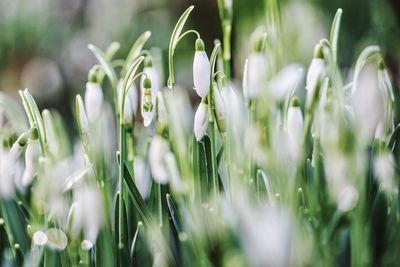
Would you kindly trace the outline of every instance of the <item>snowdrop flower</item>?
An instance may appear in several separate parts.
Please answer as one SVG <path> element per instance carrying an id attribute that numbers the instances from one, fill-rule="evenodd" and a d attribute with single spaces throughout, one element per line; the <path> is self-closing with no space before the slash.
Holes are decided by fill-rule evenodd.
<path id="1" fill-rule="evenodd" d="M 216 83 L 213 83 L 213 94 L 214 92 L 213 98 L 214 96 L 215 113 L 217 124 L 218 127 L 221 132 L 224 132 L 225 130 L 225 117 L 226 115 L 225 104 L 222 97 L 221 93 Z"/>
<path id="2" fill-rule="evenodd" d="M 83 230 L 84 238 L 94 244 L 96 241 L 97 237 L 101 224 L 103 216 L 103 207 L 101 195 L 97 187 L 85 185 L 74 190 L 74 194 L 73 197 L 74 201 L 71 207 L 69 218 L 72 219 L 72 235 L 77 236 L 81 230 Z"/>
<path id="3" fill-rule="evenodd" d="M 197 39 L 195 46 L 196 50 L 193 63 L 193 73 L 194 89 L 200 97 L 205 97 L 208 93 L 210 85 L 210 77 L 211 73 L 210 64 L 208 57 L 205 51 L 205 47 L 204 43 L 201 39 Z"/>
<path id="4" fill-rule="evenodd" d="M 130 88 L 129 88 L 125 97 L 123 121 L 126 124 L 131 124 L 133 119 L 136 114 L 138 103 L 138 91 L 136 86 L 133 82 Z M 118 97 L 119 105 L 121 108 L 122 104 L 123 80 L 118 81 Z"/>
<path id="5" fill-rule="evenodd" d="M 89 132 L 89 124 L 88 120 L 84 106 L 82 99 L 80 95 L 77 95 L 76 98 L 76 109 L 78 120 L 79 127 L 82 134 L 88 134 Z"/>
<path id="6" fill-rule="evenodd" d="M 338 210 L 343 212 L 347 212 L 350 211 L 355 208 L 358 202 L 359 198 L 359 194 L 357 190 L 351 185 L 347 185 L 341 189 L 338 196 L 337 200 Z"/>
<path id="7" fill-rule="evenodd" d="M 290 141 L 289 141 L 292 151 L 296 158 L 298 157 L 301 147 L 301 142 L 303 134 L 303 116 L 297 98 L 294 98 L 292 102 L 290 107 L 288 108 L 287 119 L 287 129 L 289 136 Z"/>
<path id="8" fill-rule="evenodd" d="M 94 122 L 98 117 L 100 113 L 103 101 L 103 92 L 101 87 L 100 84 L 93 82 L 87 82 L 86 84 L 85 99 L 84 97 L 85 105 L 85 109 L 86 109 L 89 122 Z"/>
<path id="9" fill-rule="evenodd" d="M 150 170 L 147 162 L 141 158 L 140 157 L 136 157 L 134 161 L 134 166 L 135 182 L 141 195 L 143 199 L 147 199 L 150 193 L 152 182 L 151 184 Z"/>
<path id="10" fill-rule="evenodd" d="M 272 91 L 272 96 L 279 100 L 285 99 L 288 94 L 296 88 L 301 81 L 303 77 L 303 70 L 299 64 L 290 64 L 284 68 L 271 80 L 269 85 Z"/>
<path id="11" fill-rule="evenodd" d="M 174 191 L 178 192 L 182 190 L 181 176 L 180 175 L 176 160 L 175 159 L 174 155 L 172 152 L 168 152 L 165 156 L 165 161 L 167 168 L 169 172 L 169 176 L 171 181 L 171 186 L 174 190 Z"/>
<path id="12" fill-rule="evenodd" d="M 162 184 L 166 184 L 168 180 L 168 170 L 165 162 L 165 158 L 166 154 L 170 151 L 168 142 L 162 137 L 157 135 L 152 139 L 149 150 L 149 161 L 151 170 L 153 177 L 157 183 Z"/>
<path id="13" fill-rule="evenodd" d="M 354 112 L 356 126 L 362 141 L 367 142 L 371 141 L 375 134 L 379 122 L 384 120 L 384 116 L 385 108 L 383 98 L 378 86 L 377 71 L 375 67 L 367 64 L 361 71 L 357 83 L 355 90 L 351 98 L 351 102 Z"/>
<path id="14" fill-rule="evenodd" d="M 14 193 L 15 188 L 14 187 L 14 177 L 17 171 L 16 164 L 17 164 L 18 156 L 20 148 L 19 144 L 15 143 L 9 151 L 4 151 L 4 147 L 0 146 L 0 198 L 11 198 Z"/>
<path id="15" fill-rule="evenodd" d="M 37 140 L 30 139 L 28 142 L 25 153 L 25 170 L 22 177 L 22 187 L 26 187 L 32 182 L 34 175 L 36 175 L 38 164 L 40 153 L 40 145 L 38 140 L 36 139 Z"/>
<path id="16" fill-rule="evenodd" d="M 267 74 L 267 62 L 264 54 L 260 52 L 252 52 L 249 56 L 247 63 L 247 82 L 246 89 L 247 87 L 246 93 L 249 99 L 254 99 L 259 96 L 265 84 L 265 78 Z"/>
<path id="17" fill-rule="evenodd" d="M 164 98 L 163 94 L 160 90 L 157 94 L 156 101 L 156 105 L 157 111 L 156 109 L 157 115 L 157 119 L 159 123 L 163 124 L 167 124 L 168 122 L 167 112 L 164 100 Z"/>
<path id="18" fill-rule="evenodd" d="M 152 84 L 150 80 L 151 79 L 145 78 L 143 82 L 142 96 L 141 101 L 142 99 L 141 110 L 142 116 L 143 118 L 144 126 L 147 127 L 149 126 L 154 116 L 154 111 L 152 85 Z"/>
<path id="19" fill-rule="evenodd" d="M 144 67 L 143 71 L 147 76 L 147 77 L 151 82 L 152 96 L 152 100 L 153 106 L 155 105 L 156 97 L 158 93 L 161 89 L 161 83 L 159 75 L 156 69 L 152 64 L 152 61 L 150 57 L 146 57 L 145 61 L 144 62 Z M 141 80 L 141 86 L 143 89 L 144 85 L 145 75 L 142 75 Z"/>
<path id="20" fill-rule="evenodd" d="M 381 153 L 375 157 L 374 162 L 374 168 L 376 176 L 377 177 L 380 184 L 381 188 L 384 191 L 388 193 L 392 193 L 396 192 L 397 189 L 395 181 L 395 162 L 394 158 L 392 154 L 388 152 L 383 152 L 385 153 Z"/>
<path id="21" fill-rule="evenodd" d="M 316 98 L 318 93 L 318 89 L 326 73 L 326 67 L 325 62 L 323 58 L 322 51 L 323 47 L 321 44 L 317 44 L 314 51 L 314 56 L 309 67 L 306 79 L 306 88 L 307 92 L 306 97 L 306 104 L 307 108 L 311 108 L 315 98 Z"/>
<path id="22" fill-rule="evenodd" d="M 197 141 L 200 141 L 204 136 L 207 130 L 209 123 L 209 116 L 208 105 L 205 103 L 201 102 L 198 107 L 195 115 L 194 122 L 194 133 Z"/>

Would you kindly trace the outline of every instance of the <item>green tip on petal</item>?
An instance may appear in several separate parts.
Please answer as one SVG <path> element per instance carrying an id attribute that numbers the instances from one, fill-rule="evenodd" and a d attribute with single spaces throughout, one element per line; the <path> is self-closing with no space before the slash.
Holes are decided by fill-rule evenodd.
<path id="1" fill-rule="evenodd" d="M 143 87 L 146 89 L 151 89 L 151 80 L 149 78 L 145 78 L 143 82 Z"/>
<path id="2" fill-rule="evenodd" d="M 381 59 L 380 59 L 378 64 L 379 70 L 383 70 L 387 68 L 386 67 L 385 62 Z"/>
<path id="3" fill-rule="evenodd" d="M 94 83 L 98 82 L 97 81 L 97 74 L 96 70 L 92 68 L 89 72 L 88 75 L 88 81 Z"/>
<path id="4" fill-rule="evenodd" d="M 291 106 L 294 107 L 299 107 L 300 105 L 299 101 L 297 97 L 293 97 L 295 98 L 292 98 L 291 102 Z"/>
<path id="5" fill-rule="evenodd" d="M 204 51 L 205 49 L 205 45 L 202 39 L 198 38 L 196 41 L 195 46 L 195 50 L 198 51 Z"/>
<path id="6" fill-rule="evenodd" d="M 147 56 L 144 60 L 144 67 L 152 67 L 152 60 L 151 56 Z"/>

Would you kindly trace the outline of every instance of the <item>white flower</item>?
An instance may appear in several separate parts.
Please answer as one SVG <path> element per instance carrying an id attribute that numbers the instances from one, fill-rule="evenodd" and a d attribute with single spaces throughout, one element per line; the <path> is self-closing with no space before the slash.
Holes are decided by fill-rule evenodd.
<path id="1" fill-rule="evenodd" d="M 152 97 L 152 102 L 154 106 L 155 104 L 156 97 L 161 88 L 161 83 L 159 75 L 155 67 L 151 66 L 149 67 L 144 67 L 143 71 L 151 81 Z M 143 84 L 145 76 L 143 75 L 142 74 L 141 81 L 141 86 L 143 89 Z"/>
<path id="2" fill-rule="evenodd" d="M 150 170 L 148 165 L 146 161 L 141 158 L 137 157 L 136 157 L 134 161 L 134 166 L 135 182 L 141 195 L 143 199 L 147 199 L 150 193 L 152 183 L 150 175 Z"/>
<path id="3" fill-rule="evenodd" d="M 165 156 L 165 160 L 167 168 L 169 172 L 169 176 L 171 181 L 171 187 L 172 187 L 174 191 L 178 192 L 181 191 L 182 187 L 181 178 L 177 164 L 173 153 L 172 152 L 168 152 Z"/>
<path id="4" fill-rule="evenodd" d="M 220 131 L 224 131 L 225 129 L 225 119 L 226 115 L 225 104 L 222 97 L 221 93 L 216 85 L 215 85 L 213 90 L 214 94 L 215 113 L 217 121 L 218 129 L 219 127 Z"/>
<path id="5" fill-rule="evenodd" d="M 11 198 L 14 193 L 15 188 L 14 187 L 14 177 L 17 171 L 16 164 L 17 166 L 17 161 L 20 148 L 18 144 L 14 144 L 9 151 L 4 151 L 4 147 L 0 146 L 0 198 Z"/>
<path id="6" fill-rule="evenodd" d="M 80 129 L 83 135 L 84 134 L 88 134 L 89 132 L 89 124 L 85 109 L 83 104 L 82 99 L 80 95 L 77 95 L 76 100 L 77 110 Z"/>
<path id="7" fill-rule="evenodd" d="M 210 77 L 211 73 L 210 64 L 208 57 L 204 49 L 204 42 L 199 38 L 196 42 L 196 50 L 193 63 L 193 75 L 194 89 L 200 97 L 205 97 L 208 93 L 210 85 Z"/>
<path id="8" fill-rule="evenodd" d="M 143 119 L 144 127 L 148 127 L 152 121 L 154 114 L 155 104 L 154 106 L 155 101 L 153 95 L 152 88 L 152 84 L 150 80 L 151 79 L 145 78 L 143 82 L 143 85 L 141 91 L 141 111 Z"/>
<path id="9" fill-rule="evenodd" d="M 306 82 L 306 88 L 307 92 L 306 99 L 306 106 L 309 107 L 311 106 L 317 92 L 317 88 L 321 83 L 326 73 L 326 67 L 324 59 L 320 56 L 322 47 L 319 43 L 315 48 L 314 57 L 311 62 L 307 73 Z"/>
<path id="10" fill-rule="evenodd" d="M 166 166 L 165 159 L 166 154 L 169 152 L 169 145 L 167 141 L 163 138 L 157 135 L 152 139 L 149 150 L 149 161 L 151 170 L 153 177 L 157 183 L 163 184 L 167 183 L 168 179 L 168 170 Z"/>
<path id="11" fill-rule="evenodd" d="M 255 99 L 261 93 L 266 81 L 266 76 L 268 72 L 267 67 L 267 62 L 265 57 L 262 53 L 258 53 L 252 52 L 249 56 L 247 63 L 247 75 L 246 73 L 247 79 L 246 92 L 249 99 Z"/>
<path id="12" fill-rule="evenodd" d="M 167 124 L 168 122 L 167 112 L 164 100 L 164 96 L 161 90 L 157 94 L 156 100 L 157 104 L 157 118 L 160 123 Z"/>
<path id="13" fill-rule="evenodd" d="M 40 153 L 40 145 L 38 140 L 29 140 L 26 148 L 25 155 L 25 170 L 22 177 L 22 187 L 26 187 L 32 182 L 34 175 L 36 175 L 38 164 Z"/>
<path id="14" fill-rule="evenodd" d="M 195 115 L 194 122 L 194 133 L 197 141 L 200 141 L 204 136 L 207 130 L 209 122 L 209 116 L 208 105 L 202 102 L 198 107 L 198 108 Z"/>
<path id="15" fill-rule="evenodd" d="M 375 134 L 379 122 L 384 120 L 385 107 L 382 95 L 379 89 L 378 84 L 377 71 L 375 67 L 367 64 L 361 71 L 357 83 L 355 90 L 351 98 L 351 103 L 354 111 L 355 121 L 359 135 L 362 141 L 367 142 L 371 141 Z"/>
<path id="16" fill-rule="evenodd" d="M 123 121 L 128 124 L 133 122 L 132 121 L 135 114 L 136 115 L 137 108 L 138 104 L 138 91 L 136 86 L 133 82 L 130 88 L 129 88 L 125 98 L 124 109 Z M 121 79 L 118 84 L 118 97 L 119 105 L 121 108 L 122 104 L 122 100 L 123 82 Z"/>
<path id="17" fill-rule="evenodd" d="M 82 230 L 84 234 L 84 238 L 94 244 L 96 241 L 97 237 L 101 224 L 103 216 L 103 208 L 101 195 L 97 187 L 85 185 L 81 187 L 74 190 L 74 194 L 73 196 L 74 202 L 71 208 L 72 213 L 73 211 L 72 231 L 75 236 Z"/>
<path id="18" fill-rule="evenodd" d="M 338 210 L 345 212 L 352 211 L 350 210 L 354 209 L 358 202 L 359 198 L 359 194 L 357 190 L 351 185 L 347 185 L 341 189 L 338 196 L 337 200 L 338 204 Z"/>
<path id="19" fill-rule="evenodd" d="M 303 77 L 303 70 L 299 64 L 290 64 L 284 68 L 270 81 L 270 85 L 271 91 L 272 96 L 279 100 L 285 99 L 288 94 L 296 88 L 301 81 Z"/>
<path id="20" fill-rule="evenodd" d="M 293 105 L 289 107 L 287 115 L 287 129 L 289 136 L 289 140 L 290 147 L 296 160 L 300 152 L 302 140 L 304 126 L 303 125 L 303 116 L 300 108 L 297 103 L 297 105 Z"/>
<path id="21" fill-rule="evenodd" d="M 396 191 L 397 189 L 395 182 L 395 161 L 393 156 L 391 153 L 385 152 L 386 153 L 382 153 L 375 157 L 374 162 L 374 167 L 375 173 L 377 177 L 381 187 L 385 192 L 392 193 Z"/>
<path id="22" fill-rule="evenodd" d="M 94 122 L 98 117 L 100 113 L 103 101 L 103 92 L 101 87 L 100 84 L 91 82 L 87 82 L 86 84 L 85 99 L 84 97 L 86 112 L 87 110 L 87 114 L 89 121 L 90 122 Z"/>

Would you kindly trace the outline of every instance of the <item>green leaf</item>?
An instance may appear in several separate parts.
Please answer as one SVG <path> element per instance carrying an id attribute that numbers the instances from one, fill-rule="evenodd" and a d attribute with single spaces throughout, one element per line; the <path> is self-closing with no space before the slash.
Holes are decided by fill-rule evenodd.
<path id="1" fill-rule="evenodd" d="M 182 232 L 181 219 L 180 221 L 179 215 L 176 208 L 174 203 L 170 194 L 167 194 L 166 196 L 169 213 L 170 215 L 176 230 L 176 231 L 178 234 Z"/>
<path id="2" fill-rule="evenodd" d="M 190 6 L 181 16 L 176 24 L 172 33 L 169 45 L 168 57 L 169 61 L 169 72 L 168 87 L 171 87 L 170 88 L 175 84 L 175 80 L 173 66 L 173 59 L 174 51 L 178 42 L 178 40 L 188 17 L 192 10 L 193 10 L 194 6 Z"/>
<path id="3" fill-rule="evenodd" d="M 106 56 L 99 48 L 92 44 L 89 44 L 88 47 L 92 52 L 95 56 L 99 62 L 110 81 L 111 85 L 112 86 L 115 91 L 117 87 L 117 76 L 114 69 L 113 68 L 111 62 L 108 60 Z"/>
<path id="4" fill-rule="evenodd" d="M 400 124 L 398 124 L 391 135 L 387 146 L 389 146 L 387 147 L 393 151 L 391 152 L 393 152 L 399 136 L 400 132 Z"/>
<path id="5" fill-rule="evenodd" d="M 125 76 L 126 73 L 131 64 L 130 63 L 136 59 L 140 54 L 142 49 L 147 41 L 150 37 L 151 36 L 151 32 L 150 31 L 146 31 L 139 37 L 133 45 L 125 61 L 125 64 L 121 72 L 121 76 Z"/>
<path id="6" fill-rule="evenodd" d="M 333 57 L 335 63 L 337 63 L 337 51 L 339 36 L 341 19 L 342 13 L 342 9 L 339 8 L 336 13 L 333 21 L 331 29 L 330 40 Z"/>
<path id="7" fill-rule="evenodd" d="M 150 212 L 147 207 L 137 188 L 133 178 L 125 162 L 124 165 L 124 180 L 127 186 L 128 192 L 132 199 L 135 207 L 141 216 L 143 220 L 143 221 L 146 225 L 152 220 Z"/>
<path id="8" fill-rule="evenodd" d="M 120 43 L 118 42 L 114 42 L 110 44 L 106 50 L 105 55 L 106 59 L 107 58 L 110 62 L 116 53 L 120 48 Z"/>
<path id="9" fill-rule="evenodd" d="M 354 74 L 352 89 L 352 93 L 354 93 L 357 87 L 358 78 L 362 68 L 363 68 L 368 58 L 376 54 L 380 53 L 380 49 L 379 46 L 368 46 L 362 51 L 356 62 Z"/>
<path id="10" fill-rule="evenodd" d="M 31 125 L 29 126 L 34 127 L 36 126 L 38 130 L 40 146 L 41 146 L 42 155 L 46 155 L 45 147 L 46 149 L 46 135 L 43 120 L 40 113 L 35 101 L 34 100 L 32 96 L 26 88 L 24 91 L 20 91 L 20 95 L 22 98 L 24 107 L 28 116 Z"/>

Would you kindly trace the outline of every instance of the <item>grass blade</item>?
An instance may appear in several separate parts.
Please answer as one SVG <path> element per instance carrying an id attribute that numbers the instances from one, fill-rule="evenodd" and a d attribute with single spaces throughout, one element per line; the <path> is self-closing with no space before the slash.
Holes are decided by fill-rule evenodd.
<path id="1" fill-rule="evenodd" d="M 113 70 L 112 65 L 105 55 L 99 48 L 92 44 L 89 44 L 88 47 L 92 52 L 95 56 L 99 62 L 110 81 L 111 85 L 112 86 L 115 91 L 117 87 L 117 76 L 114 69 Z"/>
<path id="2" fill-rule="evenodd" d="M 125 61 L 125 64 L 121 72 L 121 76 L 125 76 L 125 75 L 129 68 L 131 62 L 137 58 L 139 56 L 142 49 L 147 41 L 150 37 L 151 36 L 151 32 L 150 31 L 146 31 L 139 37 L 133 45 Z"/>
<path id="3" fill-rule="evenodd" d="M 330 40 L 333 57 L 334 63 L 337 63 L 337 51 L 339 36 L 341 19 L 342 13 L 342 9 L 339 8 L 336 13 L 332 24 L 330 36 Z"/>

